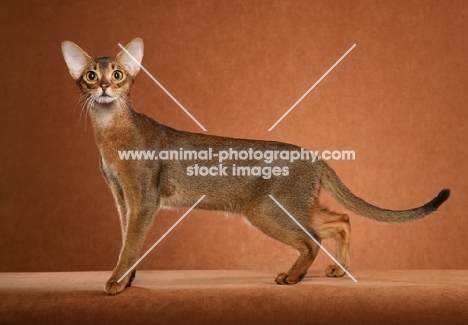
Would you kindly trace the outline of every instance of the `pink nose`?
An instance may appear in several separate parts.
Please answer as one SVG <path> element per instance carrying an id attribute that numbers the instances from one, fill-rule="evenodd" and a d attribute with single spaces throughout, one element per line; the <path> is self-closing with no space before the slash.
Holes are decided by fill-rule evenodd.
<path id="1" fill-rule="evenodd" d="M 109 84 L 102 84 L 101 87 L 103 91 L 107 91 L 106 90 L 109 86 Z"/>

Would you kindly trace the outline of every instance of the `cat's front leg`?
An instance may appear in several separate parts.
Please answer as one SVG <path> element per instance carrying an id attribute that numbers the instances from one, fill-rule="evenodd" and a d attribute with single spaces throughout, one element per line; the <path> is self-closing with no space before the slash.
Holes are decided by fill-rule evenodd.
<path id="1" fill-rule="evenodd" d="M 108 184 L 115 200 L 119 216 L 122 234 L 122 240 L 124 240 L 126 231 L 127 223 L 127 215 L 128 209 L 127 209 L 125 200 L 123 195 L 123 191 L 119 183 L 114 181 L 112 182 L 108 182 Z"/>
<path id="2" fill-rule="evenodd" d="M 116 203 L 120 221 L 122 236 L 122 243 L 123 243 L 125 236 L 127 225 L 127 212 L 128 210 L 126 204 L 122 187 L 119 181 L 115 175 L 110 171 L 103 167 L 102 160 L 101 158 L 101 167 L 102 173 L 108 185 L 111 190 L 113 196 Z M 133 281 L 136 276 L 136 270 L 133 270 L 130 278 L 128 284 L 127 282 L 127 287 L 131 285 Z"/>
<path id="3" fill-rule="evenodd" d="M 159 204 L 149 204 L 146 201 L 145 204 L 131 204 L 128 209 L 127 216 L 127 225 L 124 237 L 123 244 L 119 257 L 118 263 L 111 276 L 104 286 L 105 293 L 113 295 L 122 292 L 131 283 L 135 270 L 131 272 L 119 283 L 117 282 L 133 265 L 137 260 L 139 256 L 141 248 L 144 242 L 145 238 L 159 207 Z"/>
<path id="4" fill-rule="evenodd" d="M 116 204 L 119 216 L 121 226 L 122 236 L 122 240 L 124 239 L 126 230 L 127 222 L 127 208 L 122 185 L 120 181 L 114 172 L 105 165 L 101 156 L 100 157 L 100 168 L 103 176 L 112 193 Z"/>

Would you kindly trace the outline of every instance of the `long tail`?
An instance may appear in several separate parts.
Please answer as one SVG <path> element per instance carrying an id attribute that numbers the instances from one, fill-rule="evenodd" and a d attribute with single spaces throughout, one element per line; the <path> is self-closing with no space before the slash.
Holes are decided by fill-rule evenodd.
<path id="1" fill-rule="evenodd" d="M 444 189 L 434 198 L 423 206 L 412 209 L 399 211 L 383 209 L 370 204 L 353 194 L 341 181 L 333 170 L 325 163 L 321 162 L 320 168 L 322 172 L 321 179 L 321 183 L 327 192 L 342 205 L 346 208 L 355 213 L 379 222 L 394 223 L 399 223 L 408 222 L 422 218 L 434 211 L 449 198 L 450 193 L 450 189 Z"/>

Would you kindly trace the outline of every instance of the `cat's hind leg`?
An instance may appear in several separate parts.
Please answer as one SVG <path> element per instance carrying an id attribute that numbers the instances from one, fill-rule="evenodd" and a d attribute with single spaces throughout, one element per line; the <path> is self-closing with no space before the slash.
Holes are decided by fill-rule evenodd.
<path id="1" fill-rule="evenodd" d="M 300 282 L 305 276 L 309 268 L 315 259 L 319 251 L 319 247 L 316 243 L 311 240 L 307 238 L 299 238 L 299 236 L 292 236 L 288 239 L 293 239 L 293 243 L 289 244 L 299 252 L 299 256 L 295 262 L 290 269 L 286 272 L 280 272 L 277 276 L 275 280 L 276 284 L 294 284 Z"/>
<path id="2" fill-rule="evenodd" d="M 285 215 L 273 218 L 257 213 L 251 212 L 245 215 L 251 224 L 267 235 L 294 248 L 299 252 L 299 256 L 290 269 L 286 272 L 279 272 L 275 280 L 277 284 L 294 284 L 300 282 L 304 277 L 319 251 L 319 246 L 311 239 L 296 225 Z M 310 233 L 314 233 L 311 229 Z"/>
<path id="3" fill-rule="evenodd" d="M 319 237 L 323 239 L 330 238 L 335 239 L 336 243 L 336 260 L 346 269 L 348 269 L 350 264 L 349 250 L 350 242 L 350 236 L 351 228 L 348 215 L 334 212 L 323 206 L 317 204 L 313 209 L 310 224 Z M 326 275 L 329 277 L 341 277 L 346 273 L 337 265 L 333 264 L 328 266 L 325 271 Z"/>

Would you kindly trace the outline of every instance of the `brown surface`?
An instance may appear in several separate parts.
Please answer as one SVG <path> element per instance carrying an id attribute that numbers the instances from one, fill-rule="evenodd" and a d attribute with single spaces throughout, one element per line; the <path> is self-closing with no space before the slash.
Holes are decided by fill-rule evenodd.
<path id="1" fill-rule="evenodd" d="M 357 154 L 357 161 L 330 162 L 345 183 L 358 195 L 385 208 L 404 209 L 425 203 L 445 187 L 452 188 L 452 197 L 437 213 L 421 221 L 401 226 L 379 225 L 352 215 L 351 269 L 468 269 L 468 245 L 466 207 L 468 152 L 466 148 L 467 126 L 467 8 L 466 1 L 357 1 L 146 1 L 90 4 L 84 1 L 32 1 L 27 4 L 12 0 L 0 2 L 1 109 L 0 164 L 0 271 L 59 271 L 110 270 L 115 266 L 121 241 L 118 218 L 112 197 L 99 172 L 97 153 L 90 124 L 76 101 L 79 95 L 61 56 L 60 44 L 64 39 L 75 42 L 94 55 L 116 54 L 119 49 L 116 43 L 126 43 L 135 36 L 145 40 L 144 66 L 208 129 L 209 134 L 285 141 L 316 150 L 353 149 Z M 265 269 L 284 270 L 295 260 L 295 252 L 248 227 L 239 219 L 226 219 L 222 213 L 194 212 L 142 263 L 143 269 Z M 137 110 L 175 128 L 192 131 L 201 130 L 142 72 L 134 87 L 133 96 Z M 266 131 L 354 42 L 357 47 L 271 132 Z M 146 244 L 147 249 L 184 211 L 165 212 L 158 216 Z M 330 261 L 320 253 L 313 270 L 324 270 Z M 329 200 L 338 211 L 345 211 Z"/>
<path id="2" fill-rule="evenodd" d="M 445 271 L 358 271 L 353 275 L 359 280 L 356 284 L 348 278 L 334 279 L 325 278 L 322 273 L 314 272 L 306 277 L 301 284 L 292 286 L 278 286 L 273 281 L 275 273 L 270 271 L 140 271 L 133 286 L 117 296 L 105 296 L 101 288 L 109 273 L 105 272 L 47 273 L 12 273 L 0 274 L 0 324 L 124 324 L 137 323 L 148 324 L 379 324 L 464 324 L 468 315 L 468 276 L 465 271 Z"/>

